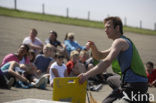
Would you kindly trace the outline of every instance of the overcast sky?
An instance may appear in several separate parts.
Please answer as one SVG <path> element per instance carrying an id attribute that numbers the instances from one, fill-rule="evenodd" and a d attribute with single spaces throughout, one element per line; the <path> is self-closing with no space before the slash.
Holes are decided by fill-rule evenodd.
<path id="1" fill-rule="evenodd" d="M 93 20 L 98 20 L 102 21 L 105 17 L 110 16 L 119 16 L 123 21 L 124 23 L 124 18 L 127 18 L 127 25 L 138 27 L 139 27 L 139 23 L 141 19 L 142 21 L 142 27 L 145 28 L 154 29 L 154 23 L 156 23 L 156 0 L 17 0 L 17 8 L 21 10 L 33 11 L 38 12 L 42 12 L 42 5 L 44 2 L 45 6 L 45 11 L 46 13 L 59 15 L 66 16 L 66 9 L 69 8 L 69 16 L 74 17 L 87 19 L 88 16 L 87 15 L 88 11 L 90 11 L 90 19 Z M 0 0 L 0 6 L 12 8 L 14 8 L 14 0 Z"/>

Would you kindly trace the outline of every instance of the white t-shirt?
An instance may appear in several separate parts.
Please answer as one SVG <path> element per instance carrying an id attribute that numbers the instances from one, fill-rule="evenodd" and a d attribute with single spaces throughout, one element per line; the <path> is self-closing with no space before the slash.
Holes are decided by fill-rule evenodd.
<path id="1" fill-rule="evenodd" d="M 49 72 L 50 76 L 50 84 L 54 83 L 53 82 L 53 78 L 55 78 L 55 75 L 53 74 L 52 69 L 57 69 L 59 77 L 64 77 L 64 73 L 67 68 L 65 64 L 62 64 L 62 66 L 60 66 L 56 63 L 58 62 L 55 62 L 51 65 L 50 70 L 50 74 Z"/>
<path id="2" fill-rule="evenodd" d="M 43 44 L 41 40 L 40 39 L 36 37 L 34 42 L 31 42 L 33 41 L 29 38 L 31 37 L 25 37 L 23 41 L 23 44 L 27 44 L 31 43 L 36 45 L 40 45 L 39 46 Z"/>

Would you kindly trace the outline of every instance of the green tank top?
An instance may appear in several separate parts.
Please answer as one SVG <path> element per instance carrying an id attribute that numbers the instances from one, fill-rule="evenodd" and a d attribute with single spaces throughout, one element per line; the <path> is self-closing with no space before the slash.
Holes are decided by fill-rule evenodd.
<path id="1" fill-rule="evenodd" d="M 138 52 L 135 46 L 132 41 L 124 36 L 121 37 L 128 39 L 132 44 L 133 51 L 131 52 L 133 53 L 132 57 L 132 61 L 130 67 L 130 68 L 135 74 L 140 76 L 147 77 L 144 66 Z M 121 69 L 119 63 L 117 59 L 113 60 L 112 64 L 112 68 L 114 72 L 120 75 L 122 75 Z"/>

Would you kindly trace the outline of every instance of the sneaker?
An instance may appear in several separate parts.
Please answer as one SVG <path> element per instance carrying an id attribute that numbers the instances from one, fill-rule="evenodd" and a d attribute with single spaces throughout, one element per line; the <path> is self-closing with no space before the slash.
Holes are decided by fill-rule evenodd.
<path id="1" fill-rule="evenodd" d="M 14 78 L 11 77 L 7 82 L 8 89 L 10 89 L 14 82 L 15 81 Z"/>
<path id="2" fill-rule="evenodd" d="M 42 77 L 36 82 L 35 87 L 38 87 L 43 84 L 46 80 L 46 78 L 44 77 Z"/>
<path id="3" fill-rule="evenodd" d="M 38 88 L 41 89 L 46 89 L 47 84 L 48 82 L 48 78 L 46 76 L 45 79 L 44 83 L 39 86 Z"/>
<path id="4" fill-rule="evenodd" d="M 34 88 L 36 84 L 37 83 L 32 82 L 30 83 Z"/>
<path id="5" fill-rule="evenodd" d="M 20 88 L 28 89 L 30 87 L 26 85 L 21 81 L 17 81 L 15 87 Z"/>

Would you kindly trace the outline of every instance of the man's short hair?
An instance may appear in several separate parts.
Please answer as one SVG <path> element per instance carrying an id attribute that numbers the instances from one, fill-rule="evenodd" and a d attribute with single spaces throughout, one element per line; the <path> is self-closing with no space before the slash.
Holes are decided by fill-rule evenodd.
<path id="1" fill-rule="evenodd" d="M 122 33 L 123 35 L 123 25 L 121 19 L 118 17 L 108 17 L 104 19 L 104 24 L 108 21 L 112 21 L 112 22 L 114 26 L 114 28 L 117 28 L 115 27 L 119 25 L 121 35 Z"/>
<path id="2" fill-rule="evenodd" d="M 38 34 L 37 30 L 34 28 L 32 28 L 31 30 L 31 34 L 32 33 L 36 35 Z"/>
<path id="3" fill-rule="evenodd" d="M 50 34 L 54 34 L 57 39 L 57 32 L 53 30 L 50 30 Z"/>

